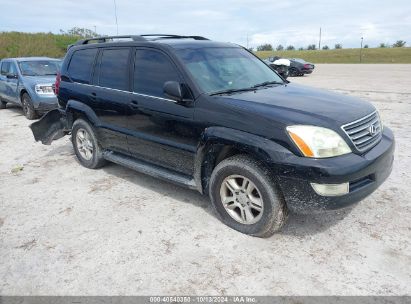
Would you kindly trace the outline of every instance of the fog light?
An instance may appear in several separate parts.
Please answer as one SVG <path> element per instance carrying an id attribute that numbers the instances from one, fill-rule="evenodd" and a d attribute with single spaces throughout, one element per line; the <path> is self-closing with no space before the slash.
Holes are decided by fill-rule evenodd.
<path id="1" fill-rule="evenodd" d="M 323 196 L 338 196 L 343 195 L 349 193 L 349 183 L 333 184 L 323 184 L 311 183 L 311 185 L 317 194 Z"/>

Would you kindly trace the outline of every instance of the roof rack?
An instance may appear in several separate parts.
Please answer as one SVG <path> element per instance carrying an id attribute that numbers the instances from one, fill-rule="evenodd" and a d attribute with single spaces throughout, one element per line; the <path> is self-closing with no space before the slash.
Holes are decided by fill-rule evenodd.
<path id="1" fill-rule="evenodd" d="M 105 43 L 109 41 L 107 40 L 118 39 L 123 39 L 127 38 L 132 40 L 135 41 L 152 41 L 164 39 L 183 39 L 206 40 L 210 40 L 206 38 L 201 36 L 185 36 L 165 34 L 145 34 L 143 35 L 132 35 L 112 36 L 108 36 L 96 37 L 84 39 L 78 41 L 74 44 L 72 45 L 80 45 L 89 44 L 89 43 L 94 41 L 96 43 Z"/>
<path id="2" fill-rule="evenodd" d="M 88 44 L 93 41 L 94 41 L 97 43 L 104 43 L 111 39 L 121 39 L 128 38 L 134 41 L 145 41 L 146 39 L 138 35 L 124 35 L 122 36 L 108 36 L 96 37 L 84 39 L 78 41 L 73 45 L 79 45 Z"/>
<path id="3" fill-rule="evenodd" d="M 145 34 L 143 35 L 139 35 L 142 37 L 153 37 L 153 38 L 149 40 L 171 39 L 186 39 L 203 40 L 208 40 L 210 39 L 200 36 L 194 36 L 188 35 L 190 36 L 185 36 L 170 34 Z"/>

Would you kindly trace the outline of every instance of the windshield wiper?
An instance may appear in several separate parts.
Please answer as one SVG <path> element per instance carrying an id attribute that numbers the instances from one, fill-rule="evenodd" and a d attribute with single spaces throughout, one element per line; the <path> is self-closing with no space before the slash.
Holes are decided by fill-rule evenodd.
<path id="1" fill-rule="evenodd" d="M 253 86 L 251 87 L 254 88 L 261 87 L 274 84 L 284 84 L 284 82 L 274 81 L 267 81 L 260 83 Z"/>
<path id="2" fill-rule="evenodd" d="M 254 91 L 255 89 L 254 87 L 250 87 L 250 88 L 230 89 L 229 89 L 213 92 L 208 95 L 212 96 L 222 94 L 229 94 L 239 92 Z"/>

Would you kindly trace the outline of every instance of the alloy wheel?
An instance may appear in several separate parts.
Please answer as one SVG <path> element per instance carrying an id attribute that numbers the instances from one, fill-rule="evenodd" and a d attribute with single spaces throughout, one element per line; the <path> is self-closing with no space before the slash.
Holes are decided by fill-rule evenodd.
<path id="1" fill-rule="evenodd" d="M 91 160 L 93 156 L 94 148 L 89 134 L 85 129 L 79 128 L 76 134 L 76 143 L 78 151 L 83 158 L 87 160 Z"/>
<path id="2" fill-rule="evenodd" d="M 240 175 L 231 175 L 224 179 L 221 185 L 220 192 L 221 201 L 227 213 L 236 221 L 242 224 L 252 225 L 261 219 L 263 212 L 263 201 L 261 193 L 255 184 L 249 179 Z"/>

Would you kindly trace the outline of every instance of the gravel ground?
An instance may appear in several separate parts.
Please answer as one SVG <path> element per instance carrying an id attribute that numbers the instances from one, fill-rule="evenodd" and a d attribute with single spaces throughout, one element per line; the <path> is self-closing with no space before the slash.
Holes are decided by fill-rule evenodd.
<path id="1" fill-rule="evenodd" d="M 291 215 L 288 223 L 281 232 L 268 239 L 253 238 L 232 230 L 217 220 L 209 206 L 208 199 L 195 192 L 140 174 L 113 164 L 99 170 L 89 170 L 80 166 L 74 155 L 69 139 L 65 138 L 46 146 L 34 142 L 26 120 L 19 108 L 0 110 L 0 294 L 5 295 L 215 295 L 219 294 L 280 295 L 411 295 L 411 209 L 410 196 L 411 174 L 411 65 L 318 65 L 312 75 L 289 79 L 295 82 L 338 91 L 370 100 L 381 112 L 384 123 L 393 129 L 397 140 L 396 159 L 392 175 L 375 193 L 351 209 L 314 216 Z"/>

